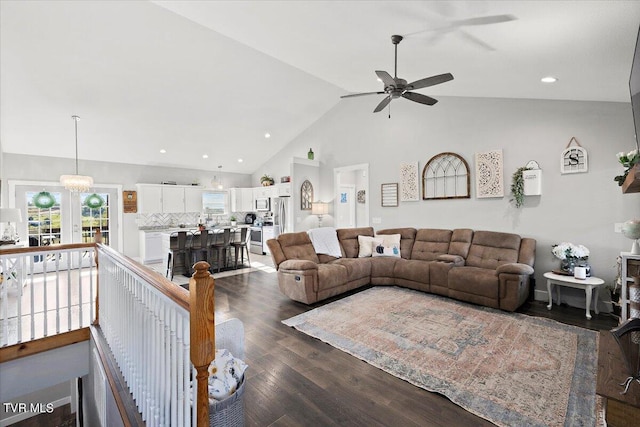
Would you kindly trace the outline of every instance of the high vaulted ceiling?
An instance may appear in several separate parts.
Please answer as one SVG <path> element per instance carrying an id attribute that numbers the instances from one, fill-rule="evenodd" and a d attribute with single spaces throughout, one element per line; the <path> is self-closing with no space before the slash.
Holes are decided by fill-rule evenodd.
<path id="1" fill-rule="evenodd" d="M 398 45 L 398 76 L 410 81 L 450 71 L 456 78 L 448 83 L 417 91 L 426 95 L 550 99 L 629 102 L 628 80 L 640 19 L 640 1 L 169 1 L 4 1 L 0 1 L 0 138 L 3 152 L 74 158 L 73 114 L 79 115 L 79 158 L 149 165 L 162 165 L 219 171 L 250 173 L 338 103 L 342 94 L 383 90 L 373 71 L 383 70 L 394 73 L 392 34 L 409 35 Z M 510 14 L 514 20 L 486 25 L 459 25 L 464 19 Z M 559 78 L 555 84 L 542 84 L 539 78 L 549 75 Z M 371 96 L 371 110 L 383 98 Z M 439 108 L 415 104 L 415 109 Z"/>

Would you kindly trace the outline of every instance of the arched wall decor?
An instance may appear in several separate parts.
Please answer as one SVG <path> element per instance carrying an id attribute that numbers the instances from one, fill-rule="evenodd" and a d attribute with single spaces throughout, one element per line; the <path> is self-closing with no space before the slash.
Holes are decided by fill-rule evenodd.
<path id="1" fill-rule="evenodd" d="M 314 197 L 313 186 L 309 180 L 306 180 L 302 183 L 300 192 L 301 196 L 300 198 L 301 202 L 301 210 L 312 210 L 312 204 Z"/>
<path id="2" fill-rule="evenodd" d="M 465 198 L 470 198 L 470 176 L 469 167 L 467 163 L 462 157 L 457 154 L 449 152 L 444 152 L 434 156 L 428 161 L 423 170 L 422 179 L 423 200 Z"/>

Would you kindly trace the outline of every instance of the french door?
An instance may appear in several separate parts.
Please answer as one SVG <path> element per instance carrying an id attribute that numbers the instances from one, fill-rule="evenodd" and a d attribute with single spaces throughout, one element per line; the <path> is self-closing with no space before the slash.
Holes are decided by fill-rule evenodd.
<path id="1" fill-rule="evenodd" d="M 23 215 L 23 221 L 18 227 L 21 240 L 29 246 L 45 246 L 62 243 L 89 243 L 94 241 L 94 236 L 99 229 L 102 234 L 104 243 L 118 248 L 118 216 L 114 214 L 119 210 L 118 190 L 111 188 L 96 187 L 86 193 L 72 193 L 58 185 L 52 184 L 45 185 L 15 184 L 15 207 L 20 208 Z"/>

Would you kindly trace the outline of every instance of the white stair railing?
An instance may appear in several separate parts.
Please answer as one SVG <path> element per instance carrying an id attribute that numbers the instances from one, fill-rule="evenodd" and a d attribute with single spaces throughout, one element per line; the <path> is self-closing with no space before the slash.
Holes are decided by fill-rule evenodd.
<path id="1" fill-rule="evenodd" d="M 95 244 L 71 244 L 45 247 L 0 249 L 0 348 L 86 327 L 93 323 L 96 292 L 96 268 L 94 258 Z"/>
<path id="2" fill-rule="evenodd" d="M 171 289 L 177 287 L 163 277 L 144 268 L 107 247 L 98 245 L 99 273 L 99 325 L 144 420 L 147 426 L 191 426 L 196 418 L 192 380 L 196 375 L 190 359 L 190 319 L 188 295 L 185 291 L 181 293 Z"/>

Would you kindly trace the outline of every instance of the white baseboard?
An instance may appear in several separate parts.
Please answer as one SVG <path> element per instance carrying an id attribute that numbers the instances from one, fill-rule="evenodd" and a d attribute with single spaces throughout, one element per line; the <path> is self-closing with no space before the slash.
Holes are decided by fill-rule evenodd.
<path id="1" fill-rule="evenodd" d="M 564 288 L 561 291 L 561 302 L 566 304 L 571 307 L 580 308 L 584 310 L 585 306 L 585 300 L 584 291 Z M 600 313 L 610 313 L 613 311 L 611 302 L 602 300 L 602 294 L 599 294 L 598 306 Z M 547 290 L 534 289 L 534 299 L 537 301 L 541 301 L 548 303 L 549 298 Z M 552 292 L 554 297 L 554 307 L 557 303 L 556 298 L 555 288 Z"/>
<path id="2" fill-rule="evenodd" d="M 41 413 L 29 412 L 22 412 L 0 420 L 0 427 L 6 427 L 10 425 L 27 419 L 40 414 Z M 71 404 L 71 396 L 68 396 L 57 400 L 49 403 L 53 404 L 53 408 L 57 408 L 67 404 Z M 17 403 L 16 401 L 11 403 Z"/>

